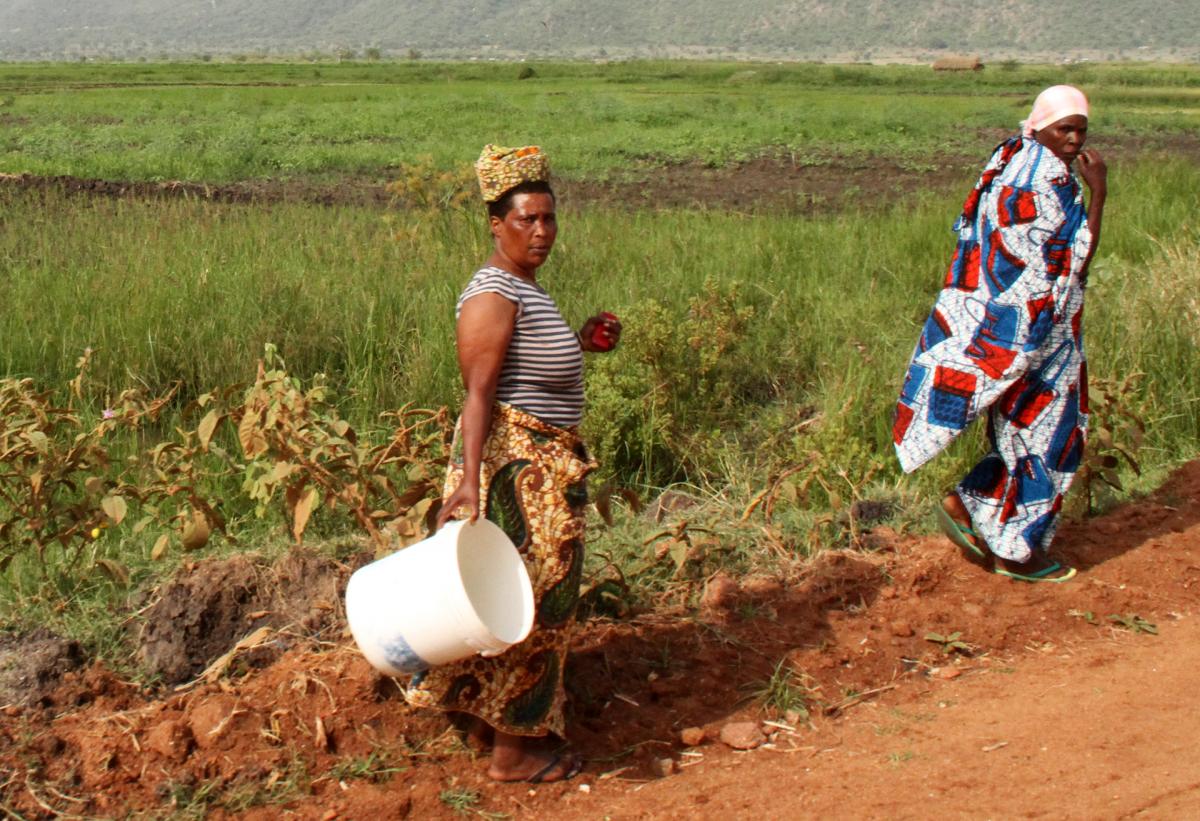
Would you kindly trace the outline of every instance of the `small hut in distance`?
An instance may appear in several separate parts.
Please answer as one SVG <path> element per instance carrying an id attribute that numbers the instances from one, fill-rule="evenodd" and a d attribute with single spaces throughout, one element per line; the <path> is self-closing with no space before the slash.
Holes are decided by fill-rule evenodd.
<path id="1" fill-rule="evenodd" d="M 934 71 L 972 71 L 981 70 L 984 66 L 978 55 L 946 55 L 934 61 L 931 66 Z"/>

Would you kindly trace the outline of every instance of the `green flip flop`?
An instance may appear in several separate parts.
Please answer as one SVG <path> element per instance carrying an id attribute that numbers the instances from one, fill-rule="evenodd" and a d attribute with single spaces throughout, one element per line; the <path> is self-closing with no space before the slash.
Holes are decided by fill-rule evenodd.
<path id="1" fill-rule="evenodd" d="M 999 566 L 996 567 L 994 572 L 999 575 L 1026 582 L 1039 582 L 1058 583 L 1065 582 L 1073 578 L 1077 573 L 1076 567 L 1065 568 L 1059 562 L 1055 561 L 1048 566 L 1032 573 L 1022 573 L 1011 571 Z M 1064 571 L 1062 575 L 1051 577 L 1051 575 L 1059 571 Z"/>
<path id="2" fill-rule="evenodd" d="M 954 520 L 939 502 L 935 510 L 935 515 L 939 528 L 950 540 L 967 554 L 967 558 L 976 563 L 986 562 L 988 557 L 984 550 L 970 540 L 980 538 L 971 528 Z"/>

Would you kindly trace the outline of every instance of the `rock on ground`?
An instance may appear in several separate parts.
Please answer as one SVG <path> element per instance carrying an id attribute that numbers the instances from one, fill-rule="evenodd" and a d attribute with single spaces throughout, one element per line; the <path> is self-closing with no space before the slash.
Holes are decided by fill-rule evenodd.
<path id="1" fill-rule="evenodd" d="M 731 748 L 739 750 L 748 750 L 756 748 L 767 740 L 759 725 L 755 722 L 732 722 L 723 726 L 720 732 L 720 740 Z"/>

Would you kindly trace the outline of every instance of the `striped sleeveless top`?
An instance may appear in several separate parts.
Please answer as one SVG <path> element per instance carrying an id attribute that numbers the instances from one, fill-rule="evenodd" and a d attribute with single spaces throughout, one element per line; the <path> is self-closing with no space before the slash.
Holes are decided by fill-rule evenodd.
<path id="1" fill-rule="evenodd" d="M 566 323 L 553 299 L 539 286 L 496 267 L 488 266 L 476 272 L 459 297 L 456 308 L 456 318 L 466 301 L 481 293 L 497 293 L 515 304 L 517 308 L 513 332 L 498 381 L 496 399 L 514 406 L 558 427 L 571 427 L 581 423 L 584 402 L 582 350 L 575 332 Z"/>

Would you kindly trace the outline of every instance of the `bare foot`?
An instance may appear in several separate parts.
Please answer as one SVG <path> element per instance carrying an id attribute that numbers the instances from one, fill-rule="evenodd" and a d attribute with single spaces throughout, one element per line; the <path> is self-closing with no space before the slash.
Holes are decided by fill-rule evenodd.
<path id="1" fill-rule="evenodd" d="M 972 523 L 969 513 L 957 493 L 952 492 L 946 495 L 942 501 L 942 507 L 956 522 L 968 528 L 972 527 Z M 980 547 L 978 538 L 966 537 Z"/>
<path id="2" fill-rule="evenodd" d="M 577 754 L 568 750 L 556 753 L 537 748 L 535 740 L 500 732 L 498 729 L 495 734 L 495 743 L 488 775 L 493 780 L 502 782 L 529 781 L 536 783 L 547 783 L 571 778 L 581 769 L 582 763 Z"/>
<path id="3" fill-rule="evenodd" d="M 486 752 L 492 747 L 494 736 L 494 729 L 480 718 L 473 716 L 465 731 L 466 742 L 471 749 L 477 752 Z"/>
<path id="4" fill-rule="evenodd" d="M 462 741 L 468 748 L 477 753 L 486 753 L 492 748 L 494 732 L 492 727 L 482 719 L 467 713 L 455 711 L 448 714 L 453 727 L 462 735 Z"/>

